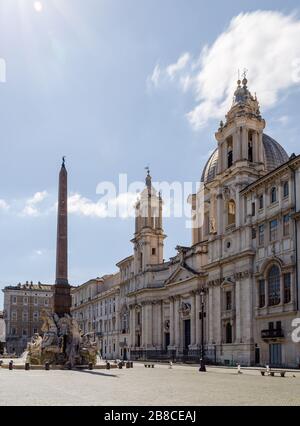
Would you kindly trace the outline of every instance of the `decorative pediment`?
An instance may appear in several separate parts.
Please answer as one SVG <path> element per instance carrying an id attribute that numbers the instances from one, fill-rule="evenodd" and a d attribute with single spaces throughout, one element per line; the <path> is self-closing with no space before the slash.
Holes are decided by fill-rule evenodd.
<path id="1" fill-rule="evenodd" d="M 195 277 L 198 277 L 198 273 L 191 268 L 184 264 L 185 265 L 179 265 L 177 268 L 165 282 L 166 285 L 179 282 L 185 281 Z"/>
<path id="2" fill-rule="evenodd" d="M 222 289 L 224 287 L 231 287 L 235 285 L 235 283 L 232 278 L 228 277 L 229 278 L 224 278 L 221 284 Z"/>

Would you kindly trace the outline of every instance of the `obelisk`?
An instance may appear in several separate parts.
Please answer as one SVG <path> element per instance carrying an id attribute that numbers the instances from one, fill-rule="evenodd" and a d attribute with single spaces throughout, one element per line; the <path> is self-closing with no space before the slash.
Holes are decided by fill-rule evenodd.
<path id="1" fill-rule="evenodd" d="M 67 171 L 65 165 L 65 158 L 64 156 L 59 176 L 58 206 L 57 227 L 57 241 L 56 264 L 56 279 L 54 289 L 54 312 L 60 317 L 64 316 L 64 314 L 70 314 L 71 300 L 71 288 L 68 282 L 68 211 L 67 204 L 68 200 Z"/>

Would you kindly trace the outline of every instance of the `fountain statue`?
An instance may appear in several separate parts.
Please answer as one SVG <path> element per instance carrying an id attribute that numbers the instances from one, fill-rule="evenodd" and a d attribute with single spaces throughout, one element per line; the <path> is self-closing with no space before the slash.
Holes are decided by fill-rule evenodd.
<path id="1" fill-rule="evenodd" d="M 56 314 L 52 314 L 44 310 L 42 313 L 43 324 L 42 329 L 43 337 L 36 333 L 33 337 L 32 340 L 28 345 L 28 353 L 26 361 L 33 365 L 43 365 L 48 362 L 51 365 L 61 365 L 68 368 L 72 368 L 77 365 L 88 365 L 89 363 L 96 364 L 97 354 L 97 345 L 92 335 L 86 334 L 85 336 L 80 330 L 77 321 L 67 314 L 60 318 Z"/>

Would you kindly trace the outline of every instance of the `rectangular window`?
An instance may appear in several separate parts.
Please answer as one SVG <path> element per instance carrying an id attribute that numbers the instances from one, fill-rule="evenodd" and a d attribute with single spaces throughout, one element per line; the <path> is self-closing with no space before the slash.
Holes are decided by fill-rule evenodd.
<path id="1" fill-rule="evenodd" d="M 15 296 L 12 297 L 12 302 L 13 304 L 17 304 L 17 297 Z"/>
<path id="2" fill-rule="evenodd" d="M 17 320 L 17 312 L 13 311 L 12 314 L 12 320 Z"/>
<path id="3" fill-rule="evenodd" d="M 230 150 L 228 152 L 227 156 L 228 168 L 232 167 L 233 163 L 233 155 L 232 148 L 230 148 Z"/>
<path id="4" fill-rule="evenodd" d="M 261 280 L 259 280 L 259 307 L 261 308 L 265 306 L 265 280 L 263 279 Z"/>
<path id="5" fill-rule="evenodd" d="M 256 239 L 256 228 L 253 227 L 252 230 L 252 239 Z"/>
<path id="6" fill-rule="evenodd" d="M 34 312 L 33 314 L 33 318 L 36 322 L 38 319 L 38 312 Z"/>
<path id="7" fill-rule="evenodd" d="M 277 240 L 278 221 L 277 218 L 276 220 L 272 220 L 270 223 L 270 242 Z"/>
<path id="8" fill-rule="evenodd" d="M 26 305 L 28 304 L 28 297 L 24 297 L 23 300 L 23 304 Z"/>
<path id="9" fill-rule="evenodd" d="M 231 310 L 232 308 L 232 293 L 231 291 L 227 291 L 226 294 L 226 310 Z"/>
<path id="10" fill-rule="evenodd" d="M 152 248 L 152 255 L 155 255 L 156 253 L 156 249 L 154 248 Z"/>
<path id="11" fill-rule="evenodd" d="M 273 187 L 271 190 L 270 196 L 271 200 L 271 203 L 275 203 L 277 200 L 277 191 L 276 187 Z"/>
<path id="12" fill-rule="evenodd" d="M 256 211 L 255 207 L 255 203 L 253 201 L 252 206 L 252 216 L 255 216 Z"/>
<path id="13" fill-rule="evenodd" d="M 289 273 L 285 274 L 284 275 L 284 303 L 289 303 L 291 300 L 291 274 Z"/>
<path id="14" fill-rule="evenodd" d="M 38 333 L 38 329 L 37 328 L 33 328 L 33 332 L 34 334 Z"/>
<path id="15" fill-rule="evenodd" d="M 284 182 L 283 187 L 283 197 L 285 198 L 289 196 L 289 182 L 287 181 L 288 182 Z"/>
<path id="16" fill-rule="evenodd" d="M 264 243 L 264 237 L 265 225 L 263 224 L 259 226 L 259 245 L 263 245 Z"/>
<path id="17" fill-rule="evenodd" d="M 283 236 L 289 236 L 290 234 L 290 214 L 287 214 L 283 216 Z"/>
<path id="18" fill-rule="evenodd" d="M 259 208 L 260 210 L 264 208 L 264 197 L 265 196 L 261 195 L 259 197 Z"/>
<path id="19" fill-rule="evenodd" d="M 36 297 L 34 297 L 34 305 L 37 305 L 38 303 L 38 298 Z"/>

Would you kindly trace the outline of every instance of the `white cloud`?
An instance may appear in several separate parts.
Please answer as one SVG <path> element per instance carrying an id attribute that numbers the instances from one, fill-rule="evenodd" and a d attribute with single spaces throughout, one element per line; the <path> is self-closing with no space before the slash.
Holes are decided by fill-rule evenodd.
<path id="1" fill-rule="evenodd" d="M 27 200 L 27 204 L 30 205 L 35 205 L 42 202 L 48 195 L 47 191 L 43 191 L 39 192 L 36 192 L 33 197 Z"/>
<path id="2" fill-rule="evenodd" d="M 104 205 L 98 202 L 94 202 L 84 197 L 77 193 L 72 195 L 68 199 L 68 209 L 69 213 L 74 213 L 85 216 L 98 217 L 106 217 L 106 210 Z"/>
<path id="3" fill-rule="evenodd" d="M 24 216 L 28 216 L 35 217 L 39 216 L 40 213 L 38 209 L 32 206 L 28 205 L 26 205 L 22 211 L 22 215 Z"/>
<path id="4" fill-rule="evenodd" d="M 9 209 L 9 205 L 8 204 L 5 200 L 1 199 L 0 200 L 0 210 L 1 210 L 5 211 Z"/>
<path id="5" fill-rule="evenodd" d="M 261 105 L 265 109 L 273 107 L 289 89 L 300 82 L 300 22 L 295 15 L 287 15 L 274 11 L 258 11 L 250 13 L 243 13 L 233 18 L 226 30 L 220 34 L 211 46 L 205 46 L 200 53 L 198 60 L 191 61 L 191 54 L 187 53 L 181 56 L 177 62 L 164 68 L 156 68 L 154 81 L 156 88 L 168 75 L 168 80 L 177 83 L 182 91 L 192 90 L 194 94 L 196 105 L 186 116 L 193 127 L 197 129 L 206 125 L 209 119 L 222 119 L 230 107 L 236 83 L 238 70 L 248 69 L 249 88 L 252 93 L 256 92 Z"/>
<path id="6" fill-rule="evenodd" d="M 284 125 L 288 124 L 289 120 L 289 117 L 286 115 L 282 115 L 284 116 L 280 116 L 278 119 L 278 122 L 283 125 Z"/>
<path id="7" fill-rule="evenodd" d="M 156 64 L 156 65 L 153 71 L 151 76 L 150 76 L 148 80 L 149 84 L 151 83 L 156 87 L 157 87 L 160 79 L 161 74 L 161 70 L 159 64 Z"/>
<path id="8" fill-rule="evenodd" d="M 175 78 L 178 73 L 185 69 L 187 65 L 191 58 L 190 54 L 187 52 L 185 53 L 179 57 L 178 61 L 174 64 L 169 65 L 166 69 L 166 72 L 168 75 L 172 80 Z"/>
<path id="9" fill-rule="evenodd" d="M 42 192 L 37 192 L 30 198 L 26 200 L 26 203 L 24 209 L 23 209 L 21 214 L 24 216 L 36 217 L 40 215 L 40 211 L 37 206 L 39 204 L 43 201 L 48 197 L 48 195 L 47 191 L 40 191 Z"/>
<path id="10" fill-rule="evenodd" d="M 122 193 L 115 197 L 110 198 L 105 201 L 100 200 L 96 202 L 84 197 L 76 192 L 68 198 L 68 211 L 72 214 L 76 214 L 88 217 L 97 217 L 101 218 L 112 217 L 117 217 L 126 218 L 134 216 L 134 203 L 138 196 L 134 193 Z"/>

